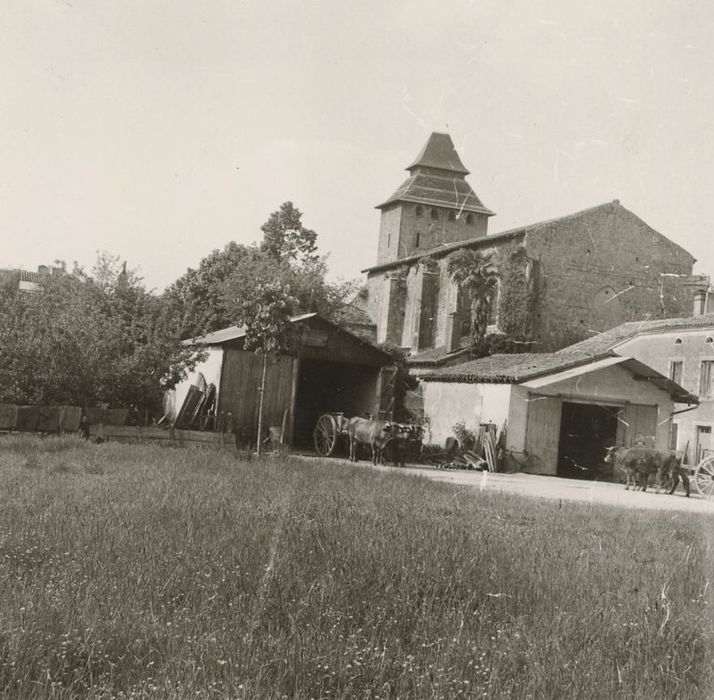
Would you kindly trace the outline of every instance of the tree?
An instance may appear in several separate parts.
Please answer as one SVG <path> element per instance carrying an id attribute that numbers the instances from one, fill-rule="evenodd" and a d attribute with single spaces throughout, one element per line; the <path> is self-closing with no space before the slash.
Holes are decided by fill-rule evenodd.
<path id="1" fill-rule="evenodd" d="M 244 325 L 246 330 L 244 345 L 245 350 L 253 350 L 263 358 L 258 419 L 257 454 L 261 453 L 264 394 L 268 362 L 276 362 L 281 353 L 293 349 L 296 339 L 296 325 L 290 321 L 297 308 L 297 299 L 290 294 L 290 287 L 282 285 L 278 280 L 259 284 L 240 303 L 236 320 L 238 325 Z"/>
<path id="2" fill-rule="evenodd" d="M 301 221 L 302 213 L 288 200 L 282 204 L 279 209 L 271 214 L 267 222 L 260 227 L 264 234 L 261 248 L 273 258 L 279 260 L 289 260 L 307 262 L 317 259 L 316 232 L 303 226 Z"/>
<path id="3" fill-rule="evenodd" d="M 449 257 L 447 270 L 452 280 L 462 292 L 468 294 L 470 301 L 470 342 L 471 350 L 482 344 L 487 330 L 489 313 L 492 305 L 497 297 L 498 287 L 498 274 L 492 263 L 490 254 L 483 255 L 477 250 L 462 248 L 454 253 Z"/>
<path id="4" fill-rule="evenodd" d="M 165 302 L 171 309 L 180 327 L 180 333 L 183 338 L 195 337 L 230 325 L 233 314 L 228 306 L 225 291 L 226 281 L 232 277 L 239 268 L 250 268 L 251 263 L 259 253 L 258 247 L 241 245 L 231 240 L 221 251 L 217 249 L 201 260 L 197 269 L 190 268 L 165 291 L 164 296 Z"/>
<path id="5" fill-rule="evenodd" d="M 136 275 L 119 264 L 118 260 L 104 254 L 99 258 L 96 278 L 75 267 L 71 273 L 49 276 L 39 291 L 26 292 L 4 286 L 0 289 L 0 401 L 19 404 L 62 404 L 90 406 L 105 402 L 115 406 L 134 406 L 152 411 L 160 409 L 164 390 L 182 379 L 195 363 L 197 352 L 180 344 L 177 325 L 169 311 L 160 299 L 147 292 Z"/>
<path id="6" fill-rule="evenodd" d="M 250 297 L 257 284 L 276 281 L 291 289 L 291 294 L 297 299 L 299 312 L 316 312 L 334 321 L 345 300 L 354 291 L 356 284 L 349 282 L 328 282 L 327 277 L 327 263 L 325 257 L 312 256 L 297 260 L 289 256 L 278 257 L 257 245 L 244 246 L 231 241 L 222 251 L 216 250 L 201 261 L 197 269 L 190 269 L 166 290 L 164 298 L 180 324 L 182 338 L 194 337 L 229 326 L 235 322 L 235 307 L 242 299 Z"/>

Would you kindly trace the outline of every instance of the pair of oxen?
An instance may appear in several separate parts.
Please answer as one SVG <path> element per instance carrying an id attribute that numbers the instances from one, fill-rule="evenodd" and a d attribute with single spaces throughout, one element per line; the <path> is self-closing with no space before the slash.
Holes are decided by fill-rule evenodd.
<path id="1" fill-rule="evenodd" d="M 649 480 L 653 474 L 657 474 L 657 494 L 662 488 L 669 489 L 669 494 L 673 494 L 676 489 L 681 476 L 686 496 L 690 496 L 690 486 L 688 474 L 681 466 L 680 461 L 674 453 L 648 448 L 644 446 L 636 445 L 630 448 L 620 447 L 608 447 L 604 460 L 612 464 L 626 476 L 626 491 L 632 482 L 634 490 L 640 489 L 646 491 Z"/>
<path id="2" fill-rule="evenodd" d="M 423 437 L 423 427 L 416 425 L 399 423 L 387 420 L 372 420 L 359 417 L 352 417 L 347 424 L 347 432 L 350 450 L 350 461 L 357 462 L 359 445 L 368 445 L 371 449 L 371 460 L 373 465 L 383 464 L 387 451 L 391 452 L 392 460 L 395 465 L 405 466 L 405 454 L 420 450 Z"/>

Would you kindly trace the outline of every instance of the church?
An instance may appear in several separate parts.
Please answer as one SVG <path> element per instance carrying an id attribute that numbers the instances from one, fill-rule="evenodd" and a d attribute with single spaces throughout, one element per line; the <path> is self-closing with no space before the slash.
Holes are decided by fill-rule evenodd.
<path id="1" fill-rule="evenodd" d="M 558 218 L 492 234 L 487 230 L 494 213 L 484 204 L 467 180 L 468 172 L 447 133 L 433 133 L 409 167 L 407 179 L 378 208 L 381 214 L 376 263 L 364 271 L 367 281 L 353 304 L 367 314 L 376 331 L 376 341 L 409 350 L 411 365 L 418 371 L 464 360 L 469 332 L 468 302 L 447 271 L 449 255 L 462 248 L 476 249 L 489 256 L 498 273 L 498 293 L 490 312 L 488 332 L 525 340 L 532 352 L 553 351 L 627 321 L 691 315 L 697 280 L 691 275 L 695 260 L 690 253 L 660 233 L 615 200 Z"/>

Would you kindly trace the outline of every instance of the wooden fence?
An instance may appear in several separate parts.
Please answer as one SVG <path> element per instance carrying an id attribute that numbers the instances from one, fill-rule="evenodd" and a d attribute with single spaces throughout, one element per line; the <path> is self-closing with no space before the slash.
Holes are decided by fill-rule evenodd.
<path id="1" fill-rule="evenodd" d="M 177 446 L 191 446 L 204 445 L 231 448 L 237 447 L 236 435 L 228 432 L 215 432 L 165 428 L 154 426 L 145 427 L 139 426 L 117 426 L 97 424 L 90 426 L 90 436 L 106 440 L 122 442 L 171 444 Z"/>
<path id="2" fill-rule="evenodd" d="M 215 432 L 194 430 L 176 429 L 170 426 L 132 426 L 126 425 L 129 419 L 130 409 L 83 408 L 71 406 L 20 406 L 8 404 L 0 404 L 0 432 L 8 432 L 55 434 L 79 433 L 82 426 L 82 413 L 85 417 L 84 427 L 88 428 L 90 437 L 113 441 L 169 444 L 178 446 L 205 445 L 232 448 L 246 441 L 244 435 L 232 433 L 232 419 L 223 417 L 219 421 L 219 430 Z"/>

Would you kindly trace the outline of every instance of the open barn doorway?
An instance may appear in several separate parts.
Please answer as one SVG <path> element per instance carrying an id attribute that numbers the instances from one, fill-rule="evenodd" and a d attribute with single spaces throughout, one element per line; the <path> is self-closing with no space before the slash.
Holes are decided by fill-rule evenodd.
<path id="1" fill-rule="evenodd" d="M 313 430 L 320 415 L 327 413 L 335 414 L 340 412 L 349 417 L 358 415 L 363 416 L 372 412 L 376 401 L 380 368 L 372 366 L 355 364 L 303 359 L 300 362 L 295 403 L 295 415 L 293 433 L 293 447 L 300 449 L 313 449 Z"/>
<path id="2" fill-rule="evenodd" d="M 606 447 L 616 444 L 617 427 L 619 407 L 613 406 L 568 402 L 563 401 L 562 407 L 558 457 L 557 475 L 562 477 L 591 479 L 603 477 L 603 459 Z"/>

